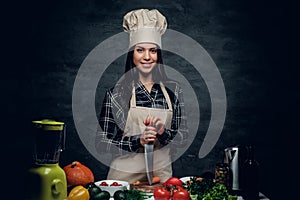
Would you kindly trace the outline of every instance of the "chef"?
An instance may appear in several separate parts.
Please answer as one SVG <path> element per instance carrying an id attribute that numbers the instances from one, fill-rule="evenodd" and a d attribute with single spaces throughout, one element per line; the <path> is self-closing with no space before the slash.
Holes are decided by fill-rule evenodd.
<path id="1" fill-rule="evenodd" d="M 103 149 L 103 141 L 106 145 L 107 150 L 118 147 L 120 153 L 112 160 L 108 174 L 106 179 L 113 180 L 123 180 L 132 183 L 139 180 L 147 180 L 147 169 L 145 157 L 145 146 L 154 144 L 153 163 L 153 175 L 160 177 L 162 183 L 172 176 L 172 162 L 169 144 L 174 143 L 176 138 L 177 143 L 183 142 L 186 138 L 187 132 L 182 90 L 177 82 L 168 78 L 163 67 L 161 36 L 166 31 L 167 25 L 166 18 L 157 10 L 139 9 L 128 12 L 123 19 L 123 28 L 125 32 L 129 33 L 129 49 L 126 62 L 124 76 L 115 86 L 107 91 L 104 98 L 100 115 L 99 122 L 101 129 L 97 132 L 96 141 L 96 149 Z"/>

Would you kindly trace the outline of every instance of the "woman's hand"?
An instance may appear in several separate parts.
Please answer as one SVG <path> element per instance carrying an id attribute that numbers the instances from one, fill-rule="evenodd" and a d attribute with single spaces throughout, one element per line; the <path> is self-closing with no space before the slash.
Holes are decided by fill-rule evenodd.
<path id="1" fill-rule="evenodd" d="M 160 135 L 163 134 L 165 128 L 165 124 L 164 121 L 163 121 L 158 117 L 154 116 L 150 116 L 150 126 L 154 127 L 156 128 L 156 132 Z"/>
<path id="2" fill-rule="evenodd" d="M 150 142 L 155 142 L 156 138 L 156 136 L 157 132 L 155 127 L 149 125 L 147 126 L 146 127 L 140 138 L 140 142 L 143 147 L 145 145 L 143 144 L 148 144 Z"/>
<path id="3" fill-rule="evenodd" d="M 140 139 L 140 142 L 143 147 L 145 143 L 146 144 L 150 142 L 155 142 L 156 138 L 156 134 L 160 134 L 159 135 L 163 134 L 165 126 L 165 124 L 159 117 L 151 116 L 148 115 L 144 122 L 144 123 L 146 126 L 146 127 Z"/>

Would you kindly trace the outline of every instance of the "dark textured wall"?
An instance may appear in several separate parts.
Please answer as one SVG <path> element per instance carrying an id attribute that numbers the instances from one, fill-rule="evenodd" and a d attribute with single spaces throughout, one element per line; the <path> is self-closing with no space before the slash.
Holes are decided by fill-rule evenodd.
<path id="1" fill-rule="evenodd" d="M 92 49 L 107 38 L 122 31 L 121 23 L 123 15 L 130 10 L 137 8 L 157 8 L 167 17 L 170 28 L 188 35 L 202 45 L 210 55 L 218 67 L 225 84 L 227 99 L 227 116 L 222 134 L 213 150 L 203 159 L 197 159 L 198 150 L 208 127 L 210 112 L 210 100 L 203 82 L 192 76 L 188 77 L 201 102 L 201 121 L 196 139 L 194 143 L 183 156 L 174 163 L 174 175 L 179 176 L 198 174 L 207 171 L 213 171 L 214 165 L 223 159 L 223 149 L 228 146 L 251 143 L 255 145 L 257 159 L 261 166 L 261 190 L 271 198 L 275 195 L 272 157 L 277 152 L 274 147 L 276 143 L 275 138 L 277 134 L 281 134 L 286 130 L 280 123 L 279 117 L 283 115 L 290 115 L 290 110 L 286 107 L 294 104 L 281 104 L 287 99 L 298 99 L 298 92 L 292 92 L 285 95 L 277 95 L 285 93 L 285 84 L 294 87 L 293 81 L 296 76 L 288 73 L 287 50 L 287 39 L 283 28 L 286 15 L 286 8 L 277 1 L 203 0 L 184 1 L 176 0 L 171 1 L 157 0 L 152 1 L 124 0 L 99 1 L 95 0 L 48 0 L 44 1 L 28 1 L 8 6 L 12 8 L 5 17 L 9 19 L 6 24 L 9 31 L 6 38 L 14 38 L 6 41 L 6 73 L 2 75 L 1 84 L 4 92 L 8 94 L 3 100 L 4 109 L 10 121 L 7 125 L 13 145 L 7 145 L 6 151 L 11 152 L 7 158 L 12 162 L 19 162 L 11 168 L 23 172 L 30 165 L 32 144 L 29 130 L 31 119 L 51 118 L 66 122 L 67 126 L 67 136 L 66 149 L 62 154 L 60 164 L 63 166 L 75 160 L 79 160 L 87 165 L 94 171 L 96 181 L 105 178 L 108 169 L 88 153 L 79 138 L 75 128 L 72 113 L 72 89 L 77 72 L 84 59 Z M 180 59 L 172 57 L 166 58 L 166 62 L 184 63 Z M 102 81 L 107 83 L 111 78 L 112 72 L 108 72 Z M 188 70 L 190 66 L 186 63 L 181 66 L 188 74 L 194 73 Z M 101 106 L 101 100 L 97 99 L 97 105 Z"/>

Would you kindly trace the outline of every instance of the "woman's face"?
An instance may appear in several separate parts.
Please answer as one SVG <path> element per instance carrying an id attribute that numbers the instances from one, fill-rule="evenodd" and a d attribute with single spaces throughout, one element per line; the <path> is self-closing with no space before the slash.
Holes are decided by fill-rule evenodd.
<path id="1" fill-rule="evenodd" d="M 155 44 L 147 43 L 140 43 L 135 46 L 133 54 L 133 61 L 138 70 L 142 73 L 147 74 L 151 72 L 155 66 L 157 62 L 158 57 L 157 54 L 157 47 Z"/>

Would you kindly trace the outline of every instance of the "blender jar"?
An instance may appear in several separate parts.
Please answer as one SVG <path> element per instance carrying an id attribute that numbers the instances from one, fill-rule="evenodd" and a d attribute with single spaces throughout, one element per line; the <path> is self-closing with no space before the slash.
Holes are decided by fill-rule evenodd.
<path id="1" fill-rule="evenodd" d="M 34 147 L 34 161 L 38 164 L 54 164 L 59 162 L 60 153 L 64 150 L 65 142 L 65 135 L 66 131 L 64 122 L 59 122 L 52 120 L 42 120 L 40 121 L 35 121 L 31 122 L 33 123 L 35 127 L 34 132 L 34 140 L 35 138 Z"/>

